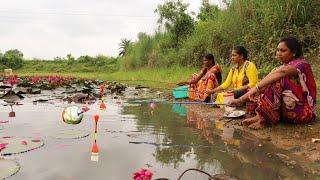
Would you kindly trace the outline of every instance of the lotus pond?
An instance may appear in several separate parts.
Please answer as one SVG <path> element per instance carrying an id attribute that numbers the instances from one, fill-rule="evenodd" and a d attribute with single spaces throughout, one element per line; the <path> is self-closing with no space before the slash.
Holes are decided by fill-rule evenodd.
<path id="1" fill-rule="evenodd" d="M 102 179 L 119 180 L 132 179 L 132 174 L 143 168 L 150 170 L 153 174 L 153 179 L 162 178 L 177 179 L 184 170 L 191 168 L 200 169 L 212 175 L 221 174 L 240 179 L 304 179 L 306 175 L 297 163 L 283 163 L 276 154 L 285 154 L 286 152 L 277 149 L 267 143 L 260 147 L 260 141 L 248 134 L 229 127 L 225 127 L 217 121 L 199 118 L 191 107 L 168 103 L 162 98 L 146 89 L 127 88 L 121 95 L 105 95 L 106 110 L 99 110 L 99 101 L 92 101 L 86 104 L 69 103 L 65 101 L 65 89 L 44 90 L 39 94 L 28 94 L 17 103 L 12 106 L 1 100 L 0 117 L 0 143 L 10 143 L 7 147 L 0 150 L 1 157 L 0 162 L 0 179 L 9 176 L 8 179 Z M 84 113 L 82 123 L 74 125 L 63 123 L 61 115 L 62 111 L 70 105 L 85 106 L 90 110 Z M 92 117 L 96 114 L 100 115 L 97 132 L 97 144 L 99 148 L 99 162 L 90 161 L 92 147 L 94 140 L 94 122 Z M 190 171 L 183 176 L 183 180 L 207 180 L 209 176 L 195 171 Z M 15 111 L 15 117 L 7 117 L 10 111 Z M 16 144 L 10 147 L 12 143 Z"/>

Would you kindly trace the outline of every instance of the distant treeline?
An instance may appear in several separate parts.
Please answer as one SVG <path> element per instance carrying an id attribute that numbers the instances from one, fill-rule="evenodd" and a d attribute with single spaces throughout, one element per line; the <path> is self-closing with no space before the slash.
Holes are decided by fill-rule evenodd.
<path id="1" fill-rule="evenodd" d="M 105 55 L 100 55 L 93 57 L 87 55 L 85 56 L 81 56 L 78 58 L 74 58 L 70 53 L 65 57 L 57 57 L 53 59 L 49 60 L 44 60 L 36 59 L 28 60 L 23 57 L 23 53 L 16 49 L 12 50 L 7 50 L 4 54 L 0 53 L 0 70 L 8 68 L 15 69 L 19 69 L 19 71 L 47 72 L 57 73 L 64 72 L 114 72 L 119 70 L 120 66 L 118 58 L 103 56 Z"/>
<path id="2" fill-rule="evenodd" d="M 122 60 L 122 66 L 126 69 L 137 69 L 143 67 L 169 67 L 173 65 L 186 66 L 196 66 L 200 64 L 202 56 L 207 53 L 213 53 L 220 64 L 228 65 L 230 62 L 230 52 L 232 47 L 236 45 L 241 45 L 246 47 L 249 52 L 250 59 L 255 62 L 262 72 L 268 71 L 276 65 L 277 61 L 274 57 L 278 41 L 281 37 L 290 35 L 295 36 L 303 42 L 306 57 L 313 60 L 319 54 L 320 36 L 320 0 L 250 0 L 223 0 L 224 4 L 222 8 L 212 4 L 207 0 L 203 0 L 199 14 L 195 16 L 188 13 L 186 4 L 181 0 L 167 0 L 165 3 L 158 6 L 155 12 L 159 14 L 159 28 L 152 36 L 145 33 L 139 33 L 137 42 L 132 42 L 127 39 L 123 39 L 121 48 Z"/>

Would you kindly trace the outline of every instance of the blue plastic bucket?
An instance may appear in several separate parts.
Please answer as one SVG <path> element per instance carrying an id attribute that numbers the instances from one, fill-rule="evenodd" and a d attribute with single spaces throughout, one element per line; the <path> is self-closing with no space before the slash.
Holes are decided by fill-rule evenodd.
<path id="1" fill-rule="evenodd" d="M 179 99 L 188 98 L 188 90 L 189 86 L 181 86 L 173 89 L 173 95 L 175 99 Z"/>

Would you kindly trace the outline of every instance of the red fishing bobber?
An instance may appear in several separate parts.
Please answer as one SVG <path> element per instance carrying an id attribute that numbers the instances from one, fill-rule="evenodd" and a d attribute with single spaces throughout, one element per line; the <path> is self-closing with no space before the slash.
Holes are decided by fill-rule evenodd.
<path id="1" fill-rule="evenodd" d="M 99 156 L 98 152 L 99 154 L 99 149 L 97 143 L 97 124 L 99 120 L 100 116 L 99 118 L 99 115 L 94 115 L 95 126 L 94 139 L 94 143 L 91 149 L 91 161 L 99 162 L 98 161 Z"/>
<path id="2" fill-rule="evenodd" d="M 100 110 L 105 110 L 106 108 L 106 104 L 102 101 L 100 104 Z"/>
<path id="3" fill-rule="evenodd" d="M 13 111 L 11 112 L 9 112 L 9 117 L 15 117 L 15 112 Z"/>
<path id="4" fill-rule="evenodd" d="M 100 94 L 103 95 L 105 91 L 105 87 L 103 83 L 100 85 Z"/>
<path id="5" fill-rule="evenodd" d="M 99 156 L 99 149 L 97 144 L 95 143 L 94 143 L 91 150 L 91 161 L 93 161 L 98 162 Z"/>
<path id="6" fill-rule="evenodd" d="M 98 115 L 94 115 L 94 120 L 96 124 L 99 120 L 100 116 Z"/>

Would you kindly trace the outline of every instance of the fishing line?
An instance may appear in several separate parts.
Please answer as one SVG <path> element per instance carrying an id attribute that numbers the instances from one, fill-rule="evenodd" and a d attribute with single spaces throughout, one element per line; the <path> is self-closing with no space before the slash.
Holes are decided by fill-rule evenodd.
<path id="1" fill-rule="evenodd" d="M 164 81 L 160 81 L 152 80 L 140 79 L 142 80 L 105 80 L 108 81 L 116 81 L 114 82 L 121 81 L 128 81 L 128 82 L 132 81 L 130 82 L 134 81 L 139 82 L 139 81 L 144 82 L 149 82 L 160 83 L 169 84 L 178 85 L 175 83 L 168 82 Z"/>

